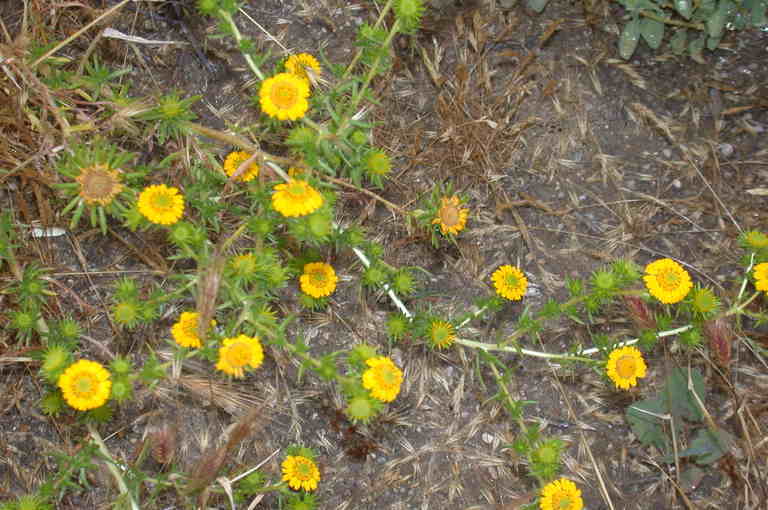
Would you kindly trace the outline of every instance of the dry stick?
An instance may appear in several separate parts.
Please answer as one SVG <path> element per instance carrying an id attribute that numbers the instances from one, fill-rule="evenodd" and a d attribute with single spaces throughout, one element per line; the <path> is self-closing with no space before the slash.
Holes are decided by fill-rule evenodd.
<path id="1" fill-rule="evenodd" d="M 36 67 L 42 62 L 70 43 L 92 27 L 100 22 L 104 19 L 123 7 L 127 3 L 134 0 L 123 0 L 118 4 L 117 4 L 103 13 L 91 22 L 86 25 L 72 35 L 61 42 L 36 60 L 31 64 L 30 69 L 34 69 Z"/>
<path id="2" fill-rule="evenodd" d="M 691 166 L 695 170 L 706 186 L 708 190 L 712 193 L 714 197 L 726 213 L 729 218 L 739 231 L 739 232 L 743 232 L 743 231 L 738 222 L 734 218 L 729 210 L 707 180 L 700 170 L 691 159 L 690 155 L 686 150 L 685 155 L 686 159 Z"/>

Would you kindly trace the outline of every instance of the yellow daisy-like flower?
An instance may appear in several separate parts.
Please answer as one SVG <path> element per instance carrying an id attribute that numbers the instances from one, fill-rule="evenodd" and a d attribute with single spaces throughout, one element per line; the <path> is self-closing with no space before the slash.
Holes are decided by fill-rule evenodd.
<path id="1" fill-rule="evenodd" d="M 171 327 L 171 333 L 176 343 L 182 347 L 193 348 L 199 348 L 203 345 L 198 335 L 198 322 L 199 314 L 196 312 L 183 312 L 177 322 Z M 210 325 L 213 326 L 217 323 L 212 320 Z"/>
<path id="2" fill-rule="evenodd" d="M 283 475 L 282 480 L 288 482 L 289 487 L 296 490 L 312 491 L 316 489 L 320 480 L 320 473 L 318 468 L 313 460 L 303 456 L 295 456 L 289 455 L 282 464 L 282 471 Z"/>
<path id="3" fill-rule="evenodd" d="M 176 187 L 169 187 L 164 184 L 147 186 L 140 194 L 138 202 L 138 211 L 151 222 L 162 225 L 171 225 L 176 223 L 182 216 L 184 209 L 184 198 Z"/>
<path id="4" fill-rule="evenodd" d="M 321 194 L 305 181 L 297 179 L 291 179 L 290 182 L 278 184 L 274 187 L 274 192 L 272 196 L 272 207 L 286 217 L 300 217 L 310 214 L 318 209 L 322 206 L 324 200 Z"/>
<path id="5" fill-rule="evenodd" d="M 454 332 L 454 326 L 448 322 L 436 320 L 430 323 L 428 334 L 428 339 L 433 347 L 441 349 L 448 347 L 454 343 L 456 336 Z"/>
<path id="6" fill-rule="evenodd" d="M 753 274 L 756 281 L 755 286 L 756 290 L 760 291 L 764 291 L 768 292 L 768 263 L 762 263 L 755 265 Z"/>
<path id="7" fill-rule="evenodd" d="M 237 151 L 229 153 L 225 159 L 223 167 L 226 174 L 231 177 L 237 170 L 240 165 L 251 157 L 251 155 L 242 151 Z M 235 179 L 241 182 L 249 182 L 259 175 L 260 166 L 252 162 L 247 169 Z"/>
<path id="8" fill-rule="evenodd" d="M 307 263 L 303 269 L 303 273 L 300 277 L 300 285 L 302 292 L 315 298 L 320 298 L 328 296 L 335 291 L 338 278 L 332 266 L 326 263 L 321 262 Z"/>
<path id="9" fill-rule="evenodd" d="M 254 369 L 259 367 L 262 363 L 264 358 L 263 348 L 258 337 L 250 337 L 242 334 L 232 338 L 225 338 L 219 351 L 219 359 L 216 368 L 232 376 L 240 378 L 244 376 L 245 369 L 249 367 Z"/>
<path id="10" fill-rule="evenodd" d="M 500 296 L 510 300 L 520 300 L 526 292 L 528 284 L 528 280 L 522 271 L 515 266 L 509 265 L 503 265 L 496 270 L 492 275 L 492 280 L 497 293 Z"/>
<path id="11" fill-rule="evenodd" d="M 83 411 L 98 408 L 105 404 L 109 400 L 112 383 L 109 372 L 98 362 L 87 360 L 79 360 L 68 367 L 58 379 L 58 385 L 62 392 L 64 400 L 73 408 Z"/>
<path id="12" fill-rule="evenodd" d="M 455 235 L 465 228 L 469 212 L 469 209 L 460 207 L 460 202 L 459 197 L 455 195 L 449 198 L 445 197 L 441 199 L 441 205 L 437 212 L 437 216 L 433 219 L 432 224 L 438 225 L 442 234 L 447 235 L 451 234 Z"/>
<path id="13" fill-rule="evenodd" d="M 580 491 L 573 482 L 565 478 L 561 478 L 546 485 L 542 490 L 540 501 L 540 510 L 582 510 L 583 506 L 583 502 Z"/>
<path id="14" fill-rule="evenodd" d="M 321 67 L 317 59 L 312 55 L 305 53 L 301 53 L 296 55 L 292 55 L 285 61 L 285 68 L 288 72 L 305 80 L 309 81 L 309 77 L 307 71 L 308 69 L 318 77 L 321 73 Z"/>
<path id="15" fill-rule="evenodd" d="M 677 303 L 685 298 L 692 287 L 692 282 L 689 274 L 680 264 L 668 258 L 654 261 L 647 265 L 645 269 L 644 281 L 649 292 L 661 302 L 667 304 Z"/>
<path id="16" fill-rule="evenodd" d="M 637 348 L 630 346 L 626 346 L 614 350 L 610 353 L 606 368 L 607 375 L 615 384 L 617 388 L 626 390 L 637 385 L 637 379 L 645 377 L 647 368 L 641 352 Z"/>
<path id="17" fill-rule="evenodd" d="M 261 109 L 269 116 L 281 120 L 296 120 L 304 116 L 309 107 L 308 98 L 310 93 L 308 80 L 290 73 L 280 73 L 272 77 L 268 78 L 262 83 L 259 93 Z"/>
<path id="18" fill-rule="evenodd" d="M 746 245 L 750 248 L 758 250 L 768 248 L 768 235 L 762 232 L 756 231 L 748 231 L 744 236 L 744 241 Z"/>
<path id="19" fill-rule="evenodd" d="M 366 364 L 371 368 L 365 370 L 362 377 L 363 387 L 371 391 L 371 396 L 383 402 L 390 402 L 394 400 L 399 393 L 401 384 L 403 380 L 403 373 L 394 363 L 390 358 L 384 357 L 374 357 L 366 360 Z"/>
<path id="20" fill-rule="evenodd" d="M 80 173 L 75 179 L 80 186 L 80 190 L 79 195 L 87 205 L 98 205 L 105 206 L 109 205 L 118 194 L 124 189 L 119 170 L 110 170 L 106 164 L 98 164 L 87 168 L 83 168 Z"/>

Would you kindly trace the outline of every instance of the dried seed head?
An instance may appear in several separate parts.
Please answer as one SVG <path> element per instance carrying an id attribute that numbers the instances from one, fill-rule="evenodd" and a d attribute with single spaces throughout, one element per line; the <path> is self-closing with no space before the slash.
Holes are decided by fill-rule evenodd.
<path id="1" fill-rule="evenodd" d="M 727 321 L 722 317 L 717 319 L 708 321 L 704 323 L 704 333 L 709 341 L 710 350 L 713 354 L 715 360 L 722 368 L 728 368 L 731 360 L 731 346 L 734 336 L 733 332 Z"/>
<path id="2" fill-rule="evenodd" d="M 623 298 L 628 311 L 634 323 L 639 330 L 654 330 L 658 327 L 656 321 L 649 307 L 641 298 L 634 296 L 624 296 Z"/>

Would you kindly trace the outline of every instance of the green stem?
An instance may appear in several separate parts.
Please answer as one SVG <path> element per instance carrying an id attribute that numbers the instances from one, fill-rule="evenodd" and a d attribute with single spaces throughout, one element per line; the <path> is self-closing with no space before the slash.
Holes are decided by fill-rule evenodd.
<path id="1" fill-rule="evenodd" d="M 219 15 L 229 26 L 231 28 L 232 34 L 238 44 L 239 48 L 243 39 L 243 38 L 230 13 L 220 9 L 219 11 Z M 251 70 L 260 80 L 264 81 L 264 76 L 254 61 L 251 55 L 245 52 L 241 52 Z"/>
<path id="2" fill-rule="evenodd" d="M 362 56 L 364 50 L 362 48 L 358 50 L 350 63 L 341 78 L 342 81 L 349 76 L 359 60 Z M 381 12 L 373 28 L 378 28 L 381 24 L 391 8 L 394 0 L 388 0 Z"/>
<path id="3" fill-rule="evenodd" d="M 134 499 L 128 488 L 122 475 L 118 469 L 115 462 L 112 457 L 99 433 L 92 424 L 88 424 L 87 427 L 91 437 L 98 447 L 100 452 L 106 459 L 106 465 L 116 481 L 120 493 L 125 496 L 129 503 L 132 510 L 140 510 L 140 507 Z"/>
<path id="4" fill-rule="evenodd" d="M 697 23 L 691 23 L 672 19 L 660 16 L 650 11 L 641 10 L 640 13 L 642 16 L 664 23 L 668 25 L 678 26 L 703 31 L 705 25 Z"/>

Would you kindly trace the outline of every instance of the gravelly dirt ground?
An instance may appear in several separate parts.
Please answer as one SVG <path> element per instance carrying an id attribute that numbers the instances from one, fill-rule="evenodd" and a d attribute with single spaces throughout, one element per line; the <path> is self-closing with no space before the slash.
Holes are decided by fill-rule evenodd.
<path id="1" fill-rule="evenodd" d="M 351 195 L 339 208 L 342 223 L 367 213 L 366 227 L 390 248 L 388 262 L 425 267 L 425 296 L 410 303 L 456 317 L 488 289 L 489 273 L 502 262 L 524 267 L 532 284 L 524 306 L 538 307 L 551 297 L 563 297 L 565 278 L 579 277 L 620 256 L 643 264 L 662 255 L 684 261 L 696 280 L 717 287 L 727 296 L 735 290 L 738 228 L 768 231 L 765 197 L 748 194 L 749 189 L 768 187 L 766 32 L 729 38 L 702 63 L 640 49 L 629 63 L 618 59 L 610 17 L 605 30 L 589 27 L 578 3 L 554 2 L 542 16 L 484 1 L 430 9 L 427 28 L 414 37 L 398 39 L 395 67 L 375 88 L 383 103 L 369 112 L 378 122 L 375 142 L 389 150 L 395 162 L 394 178 L 381 195 L 397 204 L 413 205 L 438 181 L 449 179 L 470 198 L 470 226 L 456 246 L 437 250 L 405 229 L 401 218 Z M 408 342 L 389 348 L 382 327 L 390 302 L 360 293 L 358 264 L 350 254 L 336 255 L 342 281 L 327 313 L 305 314 L 297 327 L 317 354 L 341 349 L 363 340 L 381 345 L 406 371 L 404 391 L 380 422 L 352 433 L 337 413 L 342 397 L 311 375 L 297 382 L 297 362 L 278 350 L 269 350 L 265 369 L 234 385 L 210 380 L 204 367 L 188 366 L 179 381 L 142 395 L 103 429 L 113 453 L 129 459 L 147 429 L 170 422 L 179 429 L 181 468 L 188 468 L 251 404 L 261 408 L 259 432 L 245 442 L 230 463 L 231 472 L 251 466 L 294 441 L 310 445 L 320 453 L 323 478 L 318 494 L 321 509 L 512 509 L 528 499 L 535 488 L 520 460 L 507 447 L 517 430 L 494 401 L 494 381 L 471 349 L 458 347 L 438 354 Z M 534 401 L 524 416 L 569 443 L 563 474 L 579 482 L 588 509 L 686 508 L 667 477 L 671 469 L 632 436 L 622 414 L 630 402 L 655 392 L 672 366 L 687 360 L 668 342 L 649 356 L 650 375 L 638 393 L 612 392 L 598 375 L 584 368 L 563 369 L 535 360 L 501 356 L 515 373 L 510 386 L 516 398 Z M 223 41 L 205 41 L 206 22 L 157 3 L 138 3 L 125 10 L 112 24 L 118 30 L 148 38 L 196 42 L 159 49 L 106 42 L 98 48 L 110 65 L 131 67 L 137 94 L 175 89 L 204 97 L 197 110 L 203 122 L 214 127 L 254 120 L 243 86 L 249 77 L 239 56 Z M 114 352 L 141 352 L 143 345 L 158 345 L 174 317 L 171 310 L 157 329 L 116 336 L 103 319 L 109 284 L 119 272 L 136 270 L 141 278 L 155 278 L 145 262 L 115 238 L 74 231 L 66 236 L 29 242 L 58 278 L 94 310 L 84 348 L 97 353 L 102 343 Z M 40 393 L 33 366 L 2 364 L 0 407 L 4 431 L 0 444 L 0 498 L 32 489 L 52 466 L 48 451 L 73 449 L 85 432 L 67 419 L 57 423 L 35 410 Z M 348 61 L 357 25 L 375 14 L 372 2 L 252 1 L 244 9 L 281 44 L 243 20 L 244 30 L 272 52 L 323 50 L 330 61 Z M 712 466 L 687 494 L 692 508 L 744 507 L 743 490 L 724 466 Z M 764 402 L 768 376 L 747 350 L 738 346 L 732 382 L 744 404 Z M 463 328 L 461 337 L 490 341 L 510 331 L 523 305 L 509 305 L 491 320 Z M 545 330 L 540 348 L 556 353 L 579 341 L 589 345 L 589 332 L 563 323 Z M 740 438 L 732 397 L 715 385 L 707 405 L 715 418 Z M 105 476 L 95 478 L 93 492 L 68 496 L 61 508 L 95 508 L 111 501 Z M 158 237 L 121 231 L 127 242 L 160 257 L 167 252 Z M 624 313 L 615 309 L 592 331 L 633 331 Z M 19 11 L 7 4 L 0 13 L 11 34 L 18 29 Z M 763 444 L 768 422 L 760 414 L 752 444 Z M 736 458 L 734 469 L 748 480 L 756 467 Z M 76 56 L 89 45 L 85 37 L 64 51 Z M 538 39 L 554 22 L 560 27 L 541 48 Z M 78 301 L 62 296 L 58 306 L 84 311 Z M 722 112 L 761 101 L 763 106 L 730 115 Z M 13 207 L 13 190 L 5 189 L 2 207 Z M 276 501 L 267 496 L 255 508 L 276 508 Z M 273 456 L 264 469 L 277 474 L 279 460 Z M 764 480 L 750 489 L 765 498 Z M 193 49 L 199 44 L 208 63 L 203 65 Z M 362 459 L 358 453 L 370 443 L 376 448 Z M 754 458 L 765 468 L 764 445 Z M 171 494 L 160 508 L 179 504 Z M 210 395 L 228 394 L 225 405 Z M 707 371 L 700 358 L 690 361 Z"/>

